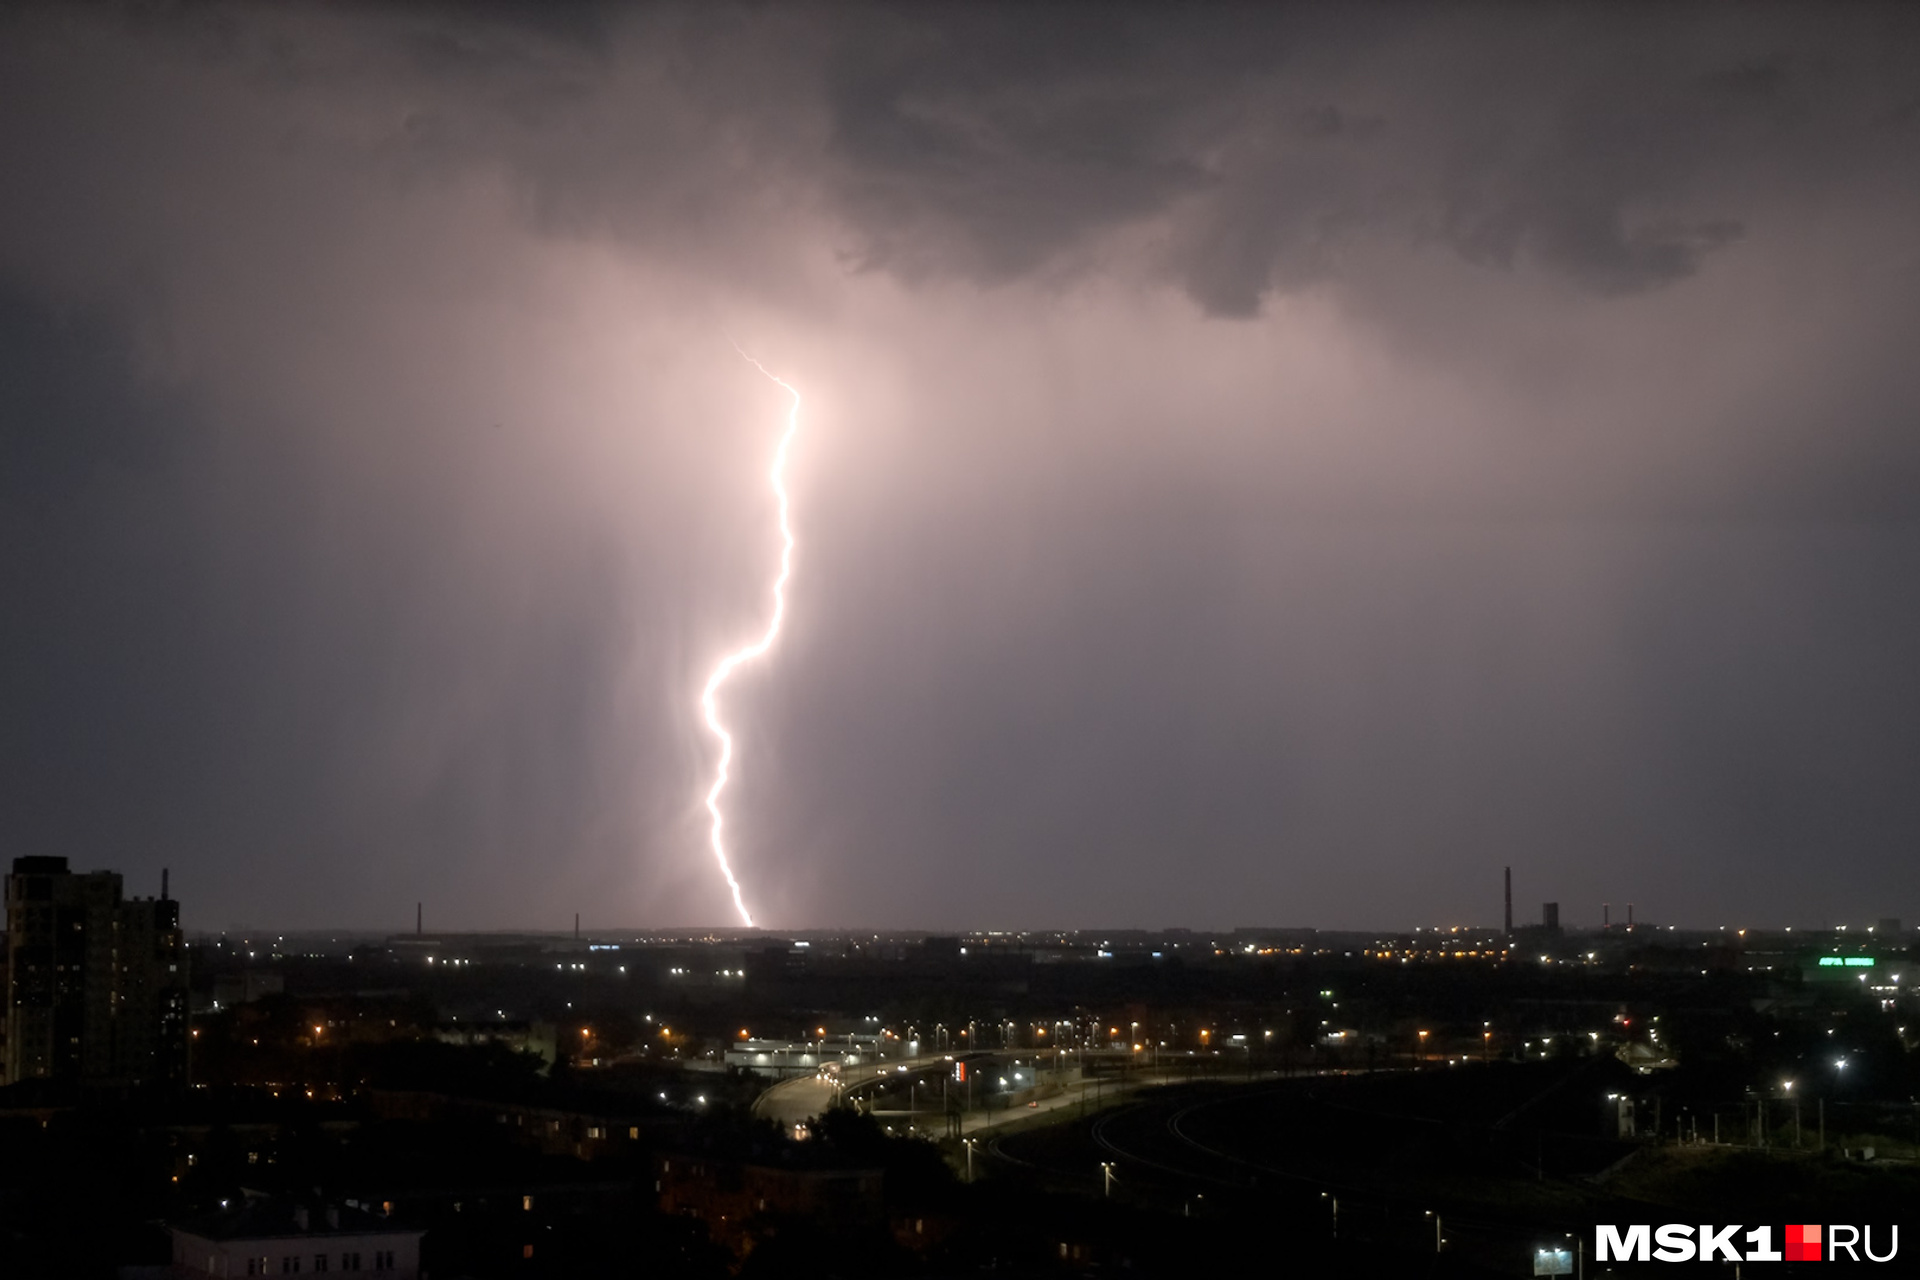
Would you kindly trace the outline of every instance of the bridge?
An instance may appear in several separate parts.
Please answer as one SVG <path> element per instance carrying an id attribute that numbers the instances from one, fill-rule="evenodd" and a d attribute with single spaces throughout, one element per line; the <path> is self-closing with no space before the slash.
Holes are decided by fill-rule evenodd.
<path id="1" fill-rule="evenodd" d="M 836 1077 L 818 1074 L 779 1081 L 761 1093 L 752 1106 L 755 1117 L 772 1119 L 789 1129 L 881 1084 L 904 1084 L 915 1079 L 946 1074 L 956 1061 L 967 1060 L 977 1055 L 932 1054 L 843 1067 Z"/>
<path id="2" fill-rule="evenodd" d="M 977 1099 L 978 1108 L 962 1105 L 962 1090 L 950 1085 L 943 1103 L 929 1087 L 913 1109 L 867 1109 L 873 1116 L 909 1116 L 909 1125 L 935 1123 L 951 1137 L 1007 1120 L 1010 1109 L 1044 1111 L 1116 1094 L 1145 1084 L 1170 1082 L 1175 1075 L 1164 1066 L 1146 1067 L 1138 1053 L 1090 1051 L 1058 1064 L 1073 1071 L 1057 1074 L 1043 1065 L 1046 1051 L 984 1050 L 881 1060 L 843 1068 L 835 1075 L 817 1074 L 783 1080 L 762 1091 L 752 1107 L 755 1117 L 774 1120 L 789 1131 L 836 1106 L 853 1102 L 866 1093 L 947 1078 L 956 1062 L 965 1062 L 971 1075 L 1001 1074 L 1009 1062 L 1038 1057 L 1031 1084 L 1012 1091 L 988 1090 Z"/>

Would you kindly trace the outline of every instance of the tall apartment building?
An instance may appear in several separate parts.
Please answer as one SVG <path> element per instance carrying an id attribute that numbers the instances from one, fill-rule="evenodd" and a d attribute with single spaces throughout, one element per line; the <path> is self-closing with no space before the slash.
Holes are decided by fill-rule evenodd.
<path id="1" fill-rule="evenodd" d="M 72 873 L 63 857 L 17 857 L 5 882 L 4 1056 L 0 1058 L 0 1083 L 57 1078 L 98 1083 L 185 1083 L 188 1054 L 186 957 L 176 903 L 166 897 L 123 899 L 121 876 L 111 872 Z"/>

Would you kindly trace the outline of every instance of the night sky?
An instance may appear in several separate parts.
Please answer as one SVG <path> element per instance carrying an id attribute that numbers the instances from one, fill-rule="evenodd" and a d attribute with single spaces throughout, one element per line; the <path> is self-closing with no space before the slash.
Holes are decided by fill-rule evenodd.
<path id="1" fill-rule="evenodd" d="M 0 855 L 61 854 L 154 893 L 166 865 L 190 926 L 411 928 L 416 899 L 440 928 L 729 924 L 734 914 L 707 848 L 702 796 L 716 756 L 696 704 L 709 665 L 764 625 L 778 536 L 765 474 L 786 403 L 735 342 L 806 396 L 791 475 L 800 546 L 782 643 L 725 691 L 740 750 L 726 809 L 749 904 L 767 927 L 1388 926 L 1498 921 L 1505 864 L 1524 920 L 1551 898 L 1569 924 L 1598 924 L 1602 900 L 1680 925 L 1806 925 L 1920 917 L 1920 11 L 1911 6 L 1124 8 L 515 8 L 508 6 L 10 6 L 0 37 Z"/>

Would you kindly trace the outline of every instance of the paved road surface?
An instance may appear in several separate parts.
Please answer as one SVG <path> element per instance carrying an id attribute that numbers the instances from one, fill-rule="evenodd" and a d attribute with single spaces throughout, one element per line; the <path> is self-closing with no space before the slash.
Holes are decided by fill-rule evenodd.
<path id="1" fill-rule="evenodd" d="M 773 1085 L 756 1099 L 752 1110 L 756 1117 L 774 1119 L 786 1128 L 828 1111 L 841 1091 L 862 1087 L 879 1079 L 902 1074 L 900 1068 L 904 1066 L 908 1074 L 947 1063 L 947 1055 L 924 1055 L 918 1058 L 894 1059 L 843 1069 L 838 1086 L 832 1081 L 813 1075 L 792 1078 Z"/>

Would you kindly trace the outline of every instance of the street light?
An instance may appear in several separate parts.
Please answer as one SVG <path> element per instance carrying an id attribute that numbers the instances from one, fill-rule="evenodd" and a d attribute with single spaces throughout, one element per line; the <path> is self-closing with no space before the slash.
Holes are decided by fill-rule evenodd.
<path id="1" fill-rule="evenodd" d="M 1113 1162 L 1101 1162 L 1100 1166 L 1103 1172 L 1103 1197 L 1110 1197 L 1114 1177 L 1113 1170 L 1115 1166 Z"/>
<path id="2" fill-rule="evenodd" d="M 1428 1216 L 1434 1219 L 1435 1239 L 1435 1251 L 1437 1255 L 1441 1252 L 1443 1243 L 1443 1227 L 1441 1215 L 1433 1211 L 1426 1211 Z"/>
<path id="3" fill-rule="evenodd" d="M 1332 1212 L 1332 1237 L 1336 1242 L 1338 1238 L 1338 1197 L 1330 1192 L 1322 1192 L 1320 1197 L 1330 1201 Z"/>

